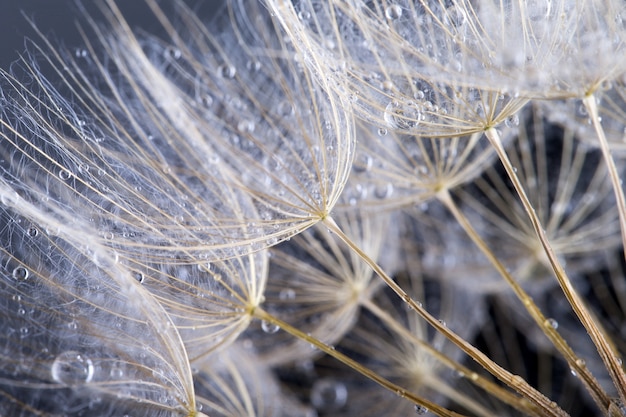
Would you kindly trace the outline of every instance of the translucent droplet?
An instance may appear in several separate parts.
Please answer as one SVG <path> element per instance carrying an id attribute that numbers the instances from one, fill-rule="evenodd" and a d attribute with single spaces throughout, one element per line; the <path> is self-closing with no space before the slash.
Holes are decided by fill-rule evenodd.
<path id="1" fill-rule="evenodd" d="M 72 174 L 71 171 L 67 170 L 68 169 L 63 169 L 59 171 L 58 175 L 61 180 L 65 181 L 71 178 Z"/>
<path id="2" fill-rule="evenodd" d="M 168 58 L 177 60 L 181 58 L 182 54 L 180 50 L 179 49 L 172 46 L 165 48 L 164 55 L 167 59 Z"/>
<path id="3" fill-rule="evenodd" d="M 12 274 L 13 278 L 18 281 L 26 281 L 29 277 L 29 270 L 21 266 L 17 266 L 19 267 L 14 268 Z"/>
<path id="4" fill-rule="evenodd" d="M 385 10 L 385 15 L 387 19 L 391 20 L 395 20 L 399 19 L 402 15 L 403 11 L 402 7 L 396 4 L 392 4 L 394 5 L 389 5 Z"/>
<path id="5" fill-rule="evenodd" d="M 279 299 L 283 301 L 293 300 L 296 298 L 296 294 L 294 290 L 290 288 L 284 288 L 286 289 L 282 289 L 279 293 Z"/>
<path id="6" fill-rule="evenodd" d="M 379 128 L 378 131 L 378 135 L 382 137 L 382 136 L 386 136 L 388 132 L 387 129 L 383 128 Z"/>
<path id="7" fill-rule="evenodd" d="M 211 95 L 207 94 L 206 94 L 201 97 L 201 103 L 204 107 L 208 108 L 211 107 L 214 101 L 213 97 Z"/>
<path id="8" fill-rule="evenodd" d="M 394 85 L 392 81 L 388 80 L 387 80 L 383 82 L 382 86 L 384 91 L 386 91 L 390 92 L 390 91 L 394 90 Z"/>
<path id="9" fill-rule="evenodd" d="M 88 383 L 92 380 L 94 372 L 93 362 L 87 357 L 75 351 L 66 351 L 57 356 L 52 364 L 51 371 L 52 378 L 58 383 L 66 385 L 72 385 Z"/>
<path id="10" fill-rule="evenodd" d="M 136 273 L 135 274 L 135 278 L 140 284 L 144 282 L 145 281 L 145 277 L 143 273 L 142 272 L 138 272 Z"/>
<path id="11" fill-rule="evenodd" d="M 240 121 L 237 126 L 238 131 L 242 133 L 249 133 L 254 132 L 255 128 L 255 124 L 253 121 L 245 120 L 244 121 Z"/>
<path id="12" fill-rule="evenodd" d="M 289 101 L 285 100 L 279 103 L 277 107 L 277 112 L 279 116 L 287 117 L 292 115 L 294 111 L 293 105 Z"/>
<path id="13" fill-rule="evenodd" d="M 75 53 L 76 58 L 85 58 L 88 56 L 88 52 L 86 49 L 82 48 L 76 48 Z"/>
<path id="14" fill-rule="evenodd" d="M 91 167 L 87 164 L 80 164 L 78 168 L 79 172 L 82 174 L 86 174 L 89 172 L 90 168 Z"/>
<path id="15" fill-rule="evenodd" d="M 403 130 L 409 130 L 417 126 L 420 122 L 422 115 L 414 102 L 401 103 L 397 101 L 391 101 L 386 107 L 383 117 L 385 121 L 392 129 Z"/>
<path id="16" fill-rule="evenodd" d="M 356 157 L 353 166 L 354 171 L 359 173 L 368 171 L 372 168 L 373 162 L 373 161 L 372 157 L 366 154 L 361 154 Z"/>
<path id="17" fill-rule="evenodd" d="M 347 402 L 348 393 L 344 384 L 329 378 L 324 378 L 315 382 L 311 390 L 310 399 L 312 405 L 318 410 L 326 412 L 335 411 L 341 409 Z"/>
<path id="18" fill-rule="evenodd" d="M 218 67 L 217 72 L 219 77 L 230 79 L 234 78 L 236 74 L 236 69 L 233 65 L 223 64 Z"/>
<path id="19" fill-rule="evenodd" d="M 263 320 L 261 324 L 261 327 L 264 332 L 269 334 L 273 334 L 279 331 L 281 329 L 278 325 L 265 320 Z"/>
<path id="20" fill-rule="evenodd" d="M 393 193 L 393 184 L 389 183 L 385 184 L 380 184 L 375 187 L 374 192 L 374 196 L 379 199 L 386 199 L 390 197 Z"/>
<path id="21" fill-rule="evenodd" d="M 544 326 L 550 327 L 554 329 L 557 329 L 558 327 L 558 323 L 555 319 L 551 318 L 548 319 L 547 318 L 544 324 L 546 325 Z"/>
<path id="22" fill-rule="evenodd" d="M 259 61 L 253 60 L 248 60 L 246 64 L 246 68 L 251 72 L 256 72 L 260 70 L 261 68 L 261 64 Z"/>
<path id="23" fill-rule="evenodd" d="M 517 115 L 513 115 L 508 117 L 507 117 L 505 121 L 505 125 L 508 127 L 514 127 L 519 125 L 519 116 Z"/>
<path id="24" fill-rule="evenodd" d="M 39 230 L 35 227 L 29 227 L 27 231 L 28 236 L 32 237 L 36 237 L 39 233 Z"/>
<path id="25" fill-rule="evenodd" d="M 415 405 L 415 411 L 417 415 L 423 415 L 429 412 L 428 408 L 425 407 L 420 405 Z"/>
<path id="26" fill-rule="evenodd" d="M 298 13 L 298 18 L 302 21 L 309 21 L 311 18 L 311 14 L 309 11 L 305 10 L 300 10 Z"/>

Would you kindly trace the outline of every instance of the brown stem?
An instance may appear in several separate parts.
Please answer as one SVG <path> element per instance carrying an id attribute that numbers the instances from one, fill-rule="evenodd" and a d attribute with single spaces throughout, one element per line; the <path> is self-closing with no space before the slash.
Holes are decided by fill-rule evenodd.
<path id="1" fill-rule="evenodd" d="M 599 354 L 618 390 L 622 399 L 626 396 L 626 377 L 610 344 L 574 288 L 563 267 L 557 257 L 546 236 L 545 232 L 533 206 L 528 197 L 502 144 L 499 134 L 494 128 L 489 128 L 485 133 L 498 155 L 520 198 L 551 265 L 560 286 L 570 305 L 590 336 Z M 609 402 L 602 405 L 604 411 L 608 410 Z"/>
<path id="2" fill-rule="evenodd" d="M 527 415 L 533 415 L 534 409 L 528 401 L 497 384 L 479 375 L 468 368 L 454 361 L 446 356 L 424 341 L 420 339 L 412 332 L 392 317 L 389 313 L 385 311 L 368 299 L 362 302 L 362 306 L 379 319 L 394 332 L 405 339 L 415 344 L 449 368 L 453 369 L 458 372 L 474 384 L 481 388 L 494 397 Z M 472 404 L 464 404 L 467 409 L 478 414 L 484 414 L 482 407 L 477 404 L 475 410 Z"/>
<path id="3" fill-rule="evenodd" d="M 303 332 L 287 323 L 270 314 L 256 306 L 252 314 L 256 318 L 280 327 L 284 331 L 299 339 L 309 343 L 325 353 L 388 390 L 395 393 L 401 398 L 405 398 L 439 416 L 446 417 L 464 417 L 463 415 L 451 411 L 425 399 L 421 398 L 390 381 L 345 355 L 326 344 L 308 334 Z"/>
<path id="4" fill-rule="evenodd" d="M 439 332 L 446 337 L 490 373 L 523 396 L 536 406 L 541 415 L 566 417 L 568 414 L 555 403 L 531 386 L 520 376 L 514 375 L 494 362 L 485 354 L 448 328 L 433 316 L 419 303 L 415 301 L 390 277 L 384 271 L 380 266 L 365 253 L 343 232 L 332 218 L 328 216 L 323 221 L 324 225 L 335 234 L 366 263 L 370 266 L 377 275 L 411 308 Z"/>
<path id="5" fill-rule="evenodd" d="M 438 199 L 445 205 L 475 244 L 487 258 L 509 285 L 534 320 L 568 363 L 570 367 L 580 378 L 600 409 L 604 409 L 610 400 L 607 394 L 579 357 L 575 353 L 552 325 L 532 299 L 511 275 L 506 268 L 495 255 L 473 227 L 468 219 L 459 209 L 447 190 L 442 190 L 437 195 Z"/>

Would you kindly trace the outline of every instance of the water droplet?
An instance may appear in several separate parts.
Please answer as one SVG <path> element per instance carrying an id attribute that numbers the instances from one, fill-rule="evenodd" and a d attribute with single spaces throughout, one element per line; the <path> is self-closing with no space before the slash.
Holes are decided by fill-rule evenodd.
<path id="1" fill-rule="evenodd" d="M 410 130 L 416 127 L 422 119 L 422 115 L 414 102 L 410 101 L 406 103 L 401 103 L 397 101 L 391 101 L 386 107 L 383 117 L 386 123 L 388 124 L 390 128 L 400 130 Z"/>
<path id="2" fill-rule="evenodd" d="M 514 127 L 519 125 L 519 116 L 517 115 L 513 115 L 508 117 L 507 117 L 505 121 L 505 125 L 508 127 Z"/>
<path id="3" fill-rule="evenodd" d="M 223 64 L 218 67 L 217 72 L 219 77 L 230 79 L 234 78 L 236 74 L 236 69 L 233 65 Z"/>
<path id="4" fill-rule="evenodd" d="M 121 379 L 124 375 L 124 371 L 121 369 L 117 367 L 115 367 L 110 370 L 110 376 L 114 379 Z"/>
<path id="5" fill-rule="evenodd" d="M 91 167 L 87 164 L 81 163 L 78 168 L 79 172 L 82 174 L 86 174 L 89 172 L 90 168 Z"/>
<path id="6" fill-rule="evenodd" d="M 311 18 L 311 14 L 309 11 L 305 10 L 300 10 L 298 13 L 298 18 L 302 21 L 309 21 Z"/>
<path id="7" fill-rule="evenodd" d="M 87 357 L 75 351 L 67 351 L 58 355 L 52 364 L 51 371 L 52 378 L 58 383 L 66 385 L 72 385 L 88 383 L 92 380 L 94 372 L 93 362 Z"/>
<path id="8" fill-rule="evenodd" d="M 378 135 L 382 137 L 387 135 L 388 132 L 387 129 L 383 128 L 379 128 L 378 131 Z"/>
<path id="9" fill-rule="evenodd" d="M 557 329 L 558 327 L 558 323 L 555 319 L 551 318 L 547 318 L 549 319 L 546 319 L 544 324 L 546 327 L 550 327 L 554 329 Z"/>
<path id="10" fill-rule="evenodd" d="M 287 117 L 292 115 L 294 111 L 293 105 L 289 101 L 285 100 L 280 102 L 277 106 L 277 112 L 279 116 Z"/>
<path id="11" fill-rule="evenodd" d="M 201 104 L 206 108 L 210 108 L 212 105 L 214 101 L 213 97 L 212 96 L 208 94 L 204 94 L 201 98 Z"/>
<path id="12" fill-rule="evenodd" d="M 296 294 L 294 290 L 290 288 L 284 288 L 286 289 L 282 289 L 279 293 L 279 299 L 283 301 L 293 300 L 296 298 Z"/>
<path id="13" fill-rule="evenodd" d="M 253 121 L 245 120 L 244 121 L 240 121 L 237 126 L 238 131 L 242 133 L 250 133 L 254 132 L 255 128 L 255 124 Z"/>
<path id="14" fill-rule="evenodd" d="M 32 237 L 36 237 L 39 233 L 39 230 L 35 227 L 29 227 L 27 231 L 28 236 Z"/>
<path id="15" fill-rule="evenodd" d="M 246 64 L 246 68 L 251 72 L 256 72 L 260 70 L 261 68 L 261 64 L 259 61 L 253 60 L 248 60 Z"/>
<path id="16" fill-rule="evenodd" d="M 392 4 L 385 8 L 385 15 L 387 19 L 391 20 L 395 20 L 399 19 L 402 15 L 403 14 L 403 10 L 401 6 L 396 4 Z"/>
<path id="17" fill-rule="evenodd" d="M 342 383 L 329 378 L 323 378 L 315 382 L 311 390 L 310 399 L 311 403 L 317 410 L 327 412 L 339 410 L 347 403 L 347 398 L 348 394 L 346 386 Z"/>
<path id="18" fill-rule="evenodd" d="M 13 278 L 18 281 L 22 282 L 27 280 L 28 279 L 30 274 L 28 269 L 25 268 L 21 266 L 17 266 L 19 267 L 14 268 L 12 274 Z"/>
<path id="19" fill-rule="evenodd" d="M 281 329 L 278 325 L 265 320 L 263 320 L 261 324 L 261 327 L 264 332 L 268 334 L 273 334 L 279 331 Z"/>
<path id="20" fill-rule="evenodd" d="M 353 166 L 354 171 L 360 173 L 369 171 L 372 167 L 373 163 L 373 161 L 372 157 L 366 154 L 361 154 L 356 157 Z"/>
<path id="21" fill-rule="evenodd" d="M 374 196 L 379 199 L 386 199 L 390 197 L 393 193 L 393 184 L 389 183 L 385 184 L 380 184 L 375 187 L 374 192 Z"/>
<path id="22" fill-rule="evenodd" d="M 66 169 L 63 169 L 58 172 L 58 174 L 59 178 L 64 181 L 65 181 L 71 178 L 72 174 L 71 171 L 70 171 Z"/>
<path id="23" fill-rule="evenodd" d="M 415 411 L 417 415 L 423 415 L 429 412 L 428 408 L 425 407 L 420 405 L 415 405 Z"/>
<path id="24" fill-rule="evenodd" d="M 82 48 L 76 48 L 75 51 L 75 57 L 78 58 L 85 58 L 88 56 L 88 52 L 86 49 Z"/>
<path id="25" fill-rule="evenodd" d="M 164 54 L 165 58 L 168 58 L 176 60 L 180 59 L 182 55 L 181 51 L 179 49 L 172 46 L 170 46 L 165 49 Z"/>
<path id="26" fill-rule="evenodd" d="M 145 277 L 143 273 L 142 272 L 138 272 L 134 274 L 135 278 L 140 284 L 144 282 L 145 281 Z"/>

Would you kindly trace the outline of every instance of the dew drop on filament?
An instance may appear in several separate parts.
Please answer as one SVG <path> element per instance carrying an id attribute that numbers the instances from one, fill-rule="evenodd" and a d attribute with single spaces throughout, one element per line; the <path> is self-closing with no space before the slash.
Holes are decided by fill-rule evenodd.
<path id="1" fill-rule="evenodd" d="M 281 329 L 278 325 L 265 320 L 263 320 L 261 324 L 261 327 L 264 332 L 268 334 L 273 334 L 279 331 Z"/>
<path id="2" fill-rule="evenodd" d="M 385 11 L 385 15 L 387 19 L 392 20 L 396 20 L 400 18 L 402 16 L 403 12 L 402 7 L 396 4 L 393 4 L 386 7 Z"/>
<path id="3" fill-rule="evenodd" d="M 94 372 L 94 366 L 92 360 L 76 351 L 67 351 L 58 355 L 53 362 L 51 369 L 52 378 L 58 383 L 66 385 L 72 385 L 88 383 L 92 380 Z"/>
<path id="4" fill-rule="evenodd" d="M 13 269 L 12 275 L 15 280 L 22 282 L 22 281 L 26 281 L 29 277 L 29 270 L 21 266 L 19 266 Z"/>

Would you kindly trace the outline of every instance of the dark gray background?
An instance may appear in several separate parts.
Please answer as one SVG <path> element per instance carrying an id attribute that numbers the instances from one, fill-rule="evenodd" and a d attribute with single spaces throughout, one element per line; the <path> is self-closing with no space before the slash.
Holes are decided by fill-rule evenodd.
<path id="1" fill-rule="evenodd" d="M 0 0 L 0 68 L 7 70 L 12 62 L 18 59 L 20 54 L 25 51 L 25 38 L 29 38 L 37 43 L 41 43 L 39 37 L 29 23 L 26 17 L 32 20 L 46 37 L 51 40 L 53 45 L 64 45 L 68 47 L 78 47 L 82 44 L 77 26 L 81 24 L 85 25 L 86 21 L 78 6 L 79 3 L 91 15 L 98 19 L 102 19 L 98 11 L 98 4 L 103 4 L 102 0 L 64 0 Z M 162 30 L 143 0 L 117 0 L 118 6 L 132 27 L 140 27 L 152 33 L 158 33 Z M 183 0 L 200 15 L 209 21 L 224 2 L 224 0 Z M 162 0 L 158 2 L 166 12 L 171 12 L 174 7 L 175 0 Z"/>

